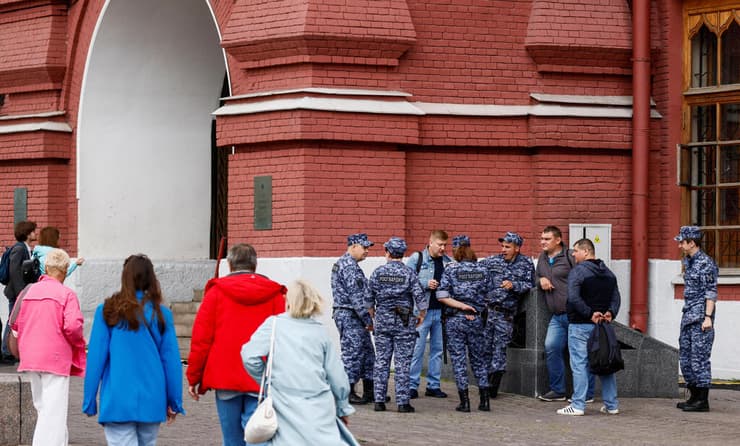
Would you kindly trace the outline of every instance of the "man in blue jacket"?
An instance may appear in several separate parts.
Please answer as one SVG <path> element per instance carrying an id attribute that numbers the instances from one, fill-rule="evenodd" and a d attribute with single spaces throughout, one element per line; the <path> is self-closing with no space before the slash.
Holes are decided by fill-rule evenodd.
<path id="1" fill-rule="evenodd" d="M 417 328 L 418 336 L 412 358 L 410 373 L 410 394 L 412 399 L 418 397 L 418 390 L 426 345 L 429 337 L 429 355 L 427 373 L 427 384 L 425 396 L 444 398 L 448 396 L 440 388 L 440 384 L 443 348 L 442 306 L 436 297 L 436 291 L 439 285 L 444 269 L 452 260 L 445 252 L 449 237 L 444 230 L 433 230 L 430 235 L 428 246 L 423 250 L 412 254 L 407 261 L 407 265 L 417 272 L 418 278 L 428 303 L 427 313 L 421 325 Z"/>
<path id="2" fill-rule="evenodd" d="M 576 264 L 569 275 L 566 309 L 568 316 L 568 343 L 574 390 L 571 404 L 556 411 L 561 415 L 580 416 L 585 414 L 585 402 L 590 374 L 588 360 L 588 340 L 597 323 L 604 321 L 611 322 L 617 315 L 621 302 L 616 277 L 603 261 L 595 258 L 595 249 L 591 240 L 583 238 L 574 243 L 573 254 Z M 617 395 L 616 375 L 612 374 L 600 376 L 604 406 L 600 408 L 601 413 L 614 415 L 619 413 Z"/>

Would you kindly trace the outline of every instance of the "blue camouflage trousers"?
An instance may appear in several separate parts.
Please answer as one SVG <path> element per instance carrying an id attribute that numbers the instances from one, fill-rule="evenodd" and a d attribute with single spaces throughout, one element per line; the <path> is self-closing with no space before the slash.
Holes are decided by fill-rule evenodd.
<path id="1" fill-rule="evenodd" d="M 714 338 L 714 328 L 706 331 L 702 331 L 701 326 L 701 322 L 696 322 L 681 327 L 679 339 L 679 359 L 681 372 L 687 385 L 692 385 L 698 387 L 710 387 L 711 383 L 711 363 L 710 359 Z"/>
<path id="2" fill-rule="evenodd" d="M 345 309 L 335 309 L 333 317 L 340 336 L 341 355 L 345 370 L 352 385 L 362 379 L 372 379 L 375 354 L 370 334 L 365 328 L 362 322 L 355 314 L 353 310 Z"/>
<path id="3" fill-rule="evenodd" d="M 375 333 L 376 356 L 373 376 L 374 382 L 374 402 L 385 402 L 390 371 L 391 356 L 394 358 L 395 372 L 395 400 L 398 405 L 410 403 L 410 365 L 416 341 L 416 332 L 407 328 L 400 327 L 396 330 L 392 330 Z"/>
<path id="4" fill-rule="evenodd" d="M 445 328 L 447 335 L 448 350 L 451 358 L 456 383 L 458 390 L 465 390 L 469 388 L 468 377 L 468 356 L 470 360 L 470 365 L 479 387 L 488 387 L 487 366 L 487 357 L 485 350 L 482 322 L 481 318 L 477 316 L 471 322 L 463 315 L 455 315 L 447 318 Z"/>
<path id="5" fill-rule="evenodd" d="M 489 373 L 492 373 L 506 370 L 507 353 L 507 349 L 513 337 L 513 316 L 497 311 L 490 310 L 488 314 L 488 319 L 484 333 L 487 358 L 490 363 Z"/>

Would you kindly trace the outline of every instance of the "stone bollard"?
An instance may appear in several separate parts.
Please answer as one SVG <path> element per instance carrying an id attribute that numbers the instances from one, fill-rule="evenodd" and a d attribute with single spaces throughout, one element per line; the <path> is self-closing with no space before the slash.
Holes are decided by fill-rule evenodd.
<path id="1" fill-rule="evenodd" d="M 0 378 L 0 446 L 16 446 L 20 444 L 31 444 L 36 420 L 36 412 L 33 405 L 30 381 L 26 378 L 16 373 L 1 373 Z"/>

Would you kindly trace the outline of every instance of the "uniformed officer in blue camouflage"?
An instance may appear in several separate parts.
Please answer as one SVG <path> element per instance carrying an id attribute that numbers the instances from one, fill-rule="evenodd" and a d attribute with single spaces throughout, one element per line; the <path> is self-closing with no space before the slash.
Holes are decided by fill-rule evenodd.
<path id="1" fill-rule="evenodd" d="M 701 230 L 695 226 L 683 226 L 675 238 L 683 254 L 684 278 L 684 301 L 679 340 L 679 349 L 680 369 L 690 393 L 689 400 L 678 403 L 676 407 L 689 412 L 709 412 L 708 393 L 711 382 L 711 367 L 710 358 L 715 334 L 714 323 L 717 294 L 718 269 L 711 257 L 701 250 Z"/>
<path id="2" fill-rule="evenodd" d="M 521 254 L 520 250 L 524 240 L 520 235 L 514 232 L 507 232 L 504 236 L 498 239 L 501 244 L 501 254 L 488 257 L 480 262 L 490 271 L 494 285 L 494 291 L 488 306 L 488 318 L 485 331 L 486 350 L 490 360 L 489 377 L 491 398 L 496 398 L 501 381 L 506 369 L 506 360 L 507 348 L 513 337 L 513 320 L 518 308 L 520 299 L 532 289 L 535 283 L 533 260 Z"/>
<path id="3" fill-rule="evenodd" d="M 408 245 L 402 238 L 392 237 L 384 245 L 387 263 L 377 268 L 370 276 L 366 300 L 370 312 L 374 317 L 374 331 L 376 355 L 373 377 L 374 381 L 374 391 L 375 411 L 386 411 L 385 404 L 392 357 L 394 357 L 396 402 L 399 412 L 414 412 L 415 410 L 410 404 L 410 366 L 417 335 L 416 328 L 423 320 L 428 307 L 428 303 L 415 271 L 403 263 L 402 259 Z M 417 316 L 413 316 L 415 305 L 418 311 Z"/>
<path id="4" fill-rule="evenodd" d="M 448 266 L 443 273 L 436 299 L 446 306 L 446 329 L 448 348 L 452 361 L 456 384 L 461 403 L 456 407 L 457 411 L 470 412 L 468 373 L 468 360 L 479 387 L 480 395 L 479 411 L 490 411 L 487 357 L 483 336 L 485 319 L 481 315 L 484 311 L 490 294 L 493 290 L 493 283 L 487 269 L 479 263 L 467 236 L 457 236 L 458 247 L 454 249 L 454 258 L 456 262 Z"/>
<path id="5" fill-rule="evenodd" d="M 373 385 L 372 378 L 375 354 L 370 333 L 373 329 L 373 323 L 365 302 L 365 297 L 367 289 L 367 280 L 358 263 L 367 257 L 369 249 L 374 243 L 370 241 L 365 233 L 359 233 L 348 236 L 348 251 L 339 258 L 332 268 L 331 281 L 333 300 L 333 317 L 340 336 L 340 343 L 343 363 L 351 385 L 351 391 L 349 399 L 352 404 L 366 404 L 372 400 Z M 363 396 L 359 397 L 355 391 L 355 385 L 361 378 L 363 382 Z"/>

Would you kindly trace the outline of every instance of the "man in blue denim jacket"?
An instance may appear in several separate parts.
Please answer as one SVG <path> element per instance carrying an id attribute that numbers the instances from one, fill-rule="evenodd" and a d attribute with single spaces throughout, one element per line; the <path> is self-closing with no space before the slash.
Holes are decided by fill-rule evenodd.
<path id="1" fill-rule="evenodd" d="M 410 371 L 410 394 L 412 399 L 418 397 L 418 389 L 427 337 L 429 337 L 429 359 L 427 371 L 427 385 L 425 396 L 444 398 L 448 396 L 440 388 L 443 344 L 442 307 L 436 297 L 436 292 L 445 266 L 453 261 L 445 252 L 449 236 L 444 230 L 433 230 L 430 235 L 428 246 L 423 250 L 412 254 L 407 261 L 407 266 L 417 271 L 418 277 L 429 303 L 427 314 L 422 323 L 417 329 L 419 334 L 413 354 Z"/>

